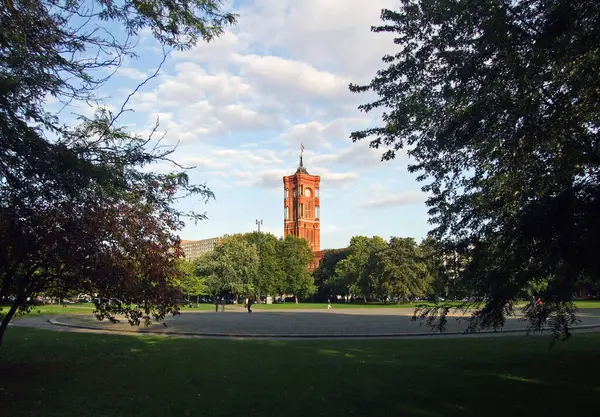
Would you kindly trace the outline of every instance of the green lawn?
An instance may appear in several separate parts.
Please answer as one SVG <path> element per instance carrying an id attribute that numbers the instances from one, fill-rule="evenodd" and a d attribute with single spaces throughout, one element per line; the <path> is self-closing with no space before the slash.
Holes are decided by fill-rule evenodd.
<path id="1" fill-rule="evenodd" d="M 91 314 L 94 308 L 93 304 L 88 303 L 84 304 L 46 305 L 37 306 L 33 309 L 31 314 Z M 252 309 L 278 310 L 283 309 L 287 310 L 300 309 L 327 309 L 327 303 L 302 303 L 296 304 L 292 302 L 283 304 L 257 304 L 253 305 Z M 415 308 L 419 303 L 384 304 L 380 303 L 367 303 L 369 304 L 356 303 L 352 304 L 338 303 L 331 306 L 336 309 L 343 308 Z M 581 309 L 595 308 L 600 310 L 600 301 L 591 300 L 593 301 L 576 301 L 575 304 Z M 183 311 L 205 310 L 214 310 L 214 304 L 199 304 L 198 307 L 191 308 L 187 307 L 182 308 Z M 237 305 L 228 304 L 225 308 L 243 308 L 243 304 L 235 304 Z"/>
<path id="2" fill-rule="evenodd" d="M 17 314 L 16 318 L 21 317 L 25 317 L 30 315 L 49 314 L 47 315 L 56 314 L 90 314 L 94 309 L 94 305 L 90 303 L 84 304 L 64 304 L 60 305 L 54 304 L 41 305 L 33 307 L 30 313 L 25 315 L 21 314 Z M 7 307 L 4 307 L 6 312 Z"/>
<path id="3" fill-rule="evenodd" d="M 287 303 L 267 304 L 254 304 L 251 308 L 266 309 L 327 309 L 327 303 L 303 303 L 285 302 Z M 402 303 L 398 304 L 394 303 L 390 304 L 376 303 L 354 303 L 350 304 L 344 303 L 336 303 L 331 305 L 334 308 L 413 308 L 417 304 L 409 303 Z"/>
<path id="4" fill-rule="evenodd" d="M 588 301 L 575 301 L 575 305 L 579 308 L 581 309 L 592 308 L 600 308 L 600 300 L 592 300 Z"/>
<path id="5" fill-rule="evenodd" d="M 578 334 L 571 341 L 550 347 L 548 337 L 514 337 L 377 341 L 241 341 L 79 334 L 10 327 L 0 350 L 0 416 L 141 416 L 299 416 L 473 416 L 567 416 L 576 413 L 578 417 L 597 415 L 597 401 L 600 396 L 600 360 L 600 334 Z"/>
<path id="6" fill-rule="evenodd" d="M 350 304 L 342 303 L 338 303 L 332 304 L 332 308 L 414 308 L 418 305 L 427 304 L 422 302 L 418 302 L 414 303 L 399 303 L 401 304 L 391 303 L 386 304 L 380 303 L 354 303 Z M 287 303 L 267 304 L 256 304 L 251 308 L 266 309 L 327 309 L 327 303 L 300 303 L 296 304 L 292 302 Z M 600 308 L 600 301 L 591 300 L 593 301 L 575 301 L 575 305 L 580 309 L 595 308 Z M 454 305 L 460 305 L 460 302 L 450 302 Z M 526 302 L 517 303 L 518 306 L 524 305 Z"/>

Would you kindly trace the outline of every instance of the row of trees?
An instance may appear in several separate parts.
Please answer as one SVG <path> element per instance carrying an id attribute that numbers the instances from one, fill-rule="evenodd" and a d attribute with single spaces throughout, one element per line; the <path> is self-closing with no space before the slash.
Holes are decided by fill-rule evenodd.
<path id="1" fill-rule="evenodd" d="M 293 236 L 278 240 L 273 234 L 252 233 L 225 236 L 215 250 L 193 261 L 181 261 L 180 267 L 183 272 L 180 285 L 186 295 L 215 295 L 227 293 L 236 296 L 292 295 L 297 299 L 310 297 L 314 300 L 336 299 L 340 296 L 347 300 L 399 302 L 417 298 L 432 298 L 448 294 L 452 271 L 444 261 L 438 246 L 430 238 L 418 243 L 412 238 L 392 237 L 389 242 L 380 237 L 354 236 L 347 248 L 327 251 L 318 268 L 311 272 L 307 268 L 316 261 L 307 241 Z"/>
<path id="2" fill-rule="evenodd" d="M 347 299 L 360 298 L 364 301 L 375 300 L 387 302 L 391 300 L 399 302 L 411 299 L 435 296 L 436 289 L 444 279 L 443 261 L 440 252 L 431 240 L 427 239 L 419 244 L 412 238 L 392 237 L 389 242 L 380 237 L 355 236 L 351 240 L 348 248 L 328 251 L 324 256 L 319 266 L 313 273 L 319 288 L 319 295 L 323 298 L 335 298 L 339 295 Z"/>
<path id="3" fill-rule="evenodd" d="M 235 297 L 244 296 L 279 295 L 293 295 L 295 299 L 308 297 L 316 291 L 313 278 L 307 268 L 315 261 L 314 254 L 306 240 L 289 235 L 282 239 L 278 239 L 272 234 L 253 232 L 249 233 L 224 236 L 214 250 L 193 261 L 181 261 L 181 267 L 184 272 L 181 278 L 181 286 L 184 292 L 189 295 L 207 294 L 212 296 L 220 294 L 231 294 Z"/>

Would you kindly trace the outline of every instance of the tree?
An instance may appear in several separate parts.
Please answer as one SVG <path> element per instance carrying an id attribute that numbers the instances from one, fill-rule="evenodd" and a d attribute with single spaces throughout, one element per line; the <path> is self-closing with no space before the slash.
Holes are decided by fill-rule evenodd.
<path id="1" fill-rule="evenodd" d="M 371 260 L 372 254 L 387 247 L 387 243 L 383 238 L 376 236 L 369 238 L 365 236 L 355 236 L 351 238 L 348 248 L 348 256 L 337 264 L 335 277 L 332 282 L 339 288 L 346 288 L 349 294 L 362 296 L 365 302 L 373 293 L 374 274 L 375 272 L 374 266 Z"/>
<path id="2" fill-rule="evenodd" d="M 425 265 L 429 277 L 431 281 L 431 294 L 433 299 L 437 299 L 440 295 L 446 298 L 451 297 L 456 298 L 454 282 L 452 273 L 454 265 L 454 259 L 448 256 L 444 256 L 443 248 L 441 244 L 428 236 L 419 244 L 419 255 L 421 260 Z"/>
<path id="3" fill-rule="evenodd" d="M 224 236 L 211 255 L 211 261 L 209 265 L 210 279 L 208 285 L 215 289 L 220 289 L 214 294 L 224 291 L 232 292 L 235 296 L 244 295 L 254 295 L 256 292 L 256 285 L 259 268 L 259 261 L 257 249 L 247 241 L 243 234 L 239 234 Z"/>
<path id="4" fill-rule="evenodd" d="M 292 235 L 288 235 L 283 239 L 279 239 L 277 250 L 283 276 L 280 289 L 284 294 L 294 294 L 296 303 L 299 297 L 307 297 L 311 295 L 315 292 L 314 280 L 308 270 L 308 266 L 315 261 L 314 253 L 306 240 Z"/>
<path id="5" fill-rule="evenodd" d="M 371 147 L 383 148 L 383 160 L 391 160 L 403 148 L 416 162 L 408 170 L 419 173 L 419 181 L 427 181 L 422 190 L 432 193 L 427 203 L 434 228 L 431 235 L 444 244 L 445 250 L 469 260 L 459 278 L 475 289 L 482 302 L 472 314 L 470 331 L 504 325 L 505 305 L 533 280 L 546 277 L 550 282 L 543 294 L 546 308 L 525 312 L 534 331 L 548 319 L 555 335 L 569 336 L 569 328 L 576 320 L 574 307 L 569 301 L 576 282 L 583 277 L 600 277 L 600 267 L 595 258 L 595 248 L 600 247 L 600 102 L 595 98 L 600 87 L 598 43 L 600 39 L 600 9 L 593 0 L 575 2 L 532 0 L 501 1 L 403 0 L 396 11 L 384 9 L 381 15 L 384 24 L 371 30 L 396 34 L 394 51 L 382 58 L 388 67 L 379 71 L 369 85 L 349 85 L 352 92 L 373 91 L 379 98 L 358 108 L 363 111 L 384 110 L 381 126 L 352 133 L 354 142 L 371 137 Z"/>
<path id="6" fill-rule="evenodd" d="M 313 277 L 317 288 L 317 297 L 323 299 L 330 298 L 336 299 L 336 295 L 345 291 L 344 287 L 340 288 L 336 288 L 335 276 L 337 265 L 348 256 L 348 250 L 344 248 L 345 249 L 337 249 L 327 250 L 324 254 L 317 268 L 313 272 Z"/>
<path id="7" fill-rule="evenodd" d="M 102 109 L 91 119 L 82 118 L 79 127 L 67 126 L 44 105 L 50 95 L 66 105 L 77 100 L 94 101 L 96 91 L 108 78 L 98 76 L 100 69 L 116 69 L 125 57 L 134 57 L 135 35 L 147 28 L 161 44 L 182 50 L 193 46 L 198 38 L 210 39 L 220 34 L 224 25 L 235 22 L 235 16 L 220 11 L 220 2 L 197 0 L 183 3 L 161 0 L 149 4 L 126 0 L 122 2 L 47 0 L 16 0 L 5 3 L 0 10 L 0 215 L 0 240 L 4 249 L 0 255 L 0 299 L 6 296 L 15 297 L 6 314 L 0 312 L 0 344 L 9 321 L 18 310 L 28 311 L 28 297 L 48 291 L 63 293 L 74 291 L 97 295 L 96 317 L 113 319 L 115 314 L 124 314 L 132 324 L 162 319 L 166 314 L 179 312 L 180 292 L 175 283 L 179 273 L 176 260 L 181 254 L 176 233 L 182 226 L 182 218 L 187 215 L 197 220 L 204 218 L 202 214 L 184 213 L 174 208 L 174 201 L 190 195 L 210 198 L 213 194 L 205 187 L 190 184 L 184 171 L 162 174 L 154 173 L 146 167 L 155 161 L 168 161 L 171 151 L 153 145 L 153 134 L 144 139 L 129 134 L 116 123 L 120 115 L 127 111 L 128 96 L 117 115 Z M 123 35 L 100 29 L 108 22 L 121 24 Z"/>
<path id="8" fill-rule="evenodd" d="M 413 238 L 404 238 L 392 237 L 387 247 L 373 253 L 375 274 L 376 292 L 385 297 L 397 296 L 398 302 L 406 300 L 412 297 L 421 297 L 425 295 L 430 288 L 431 278 L 428 273 L 426 264 L 422 260 L 416 243 Z"/>
<path id="9" fill-rule="evenodd" d="M 263 295 L 272 294 L 276 294 L 281 286 L 281 282 L 282 275 L 281 264 L 277 254 L 278 239 L 272 234 L 266 233 L 251 232 L 244 235 L 248 242 L 252 244 L 257 250 L 259 257 L 259 263 L 257 276 L 255 285 L 258 293 Z"/>
<path id="10" fill-rule="evenodd" d="M 178 266 L 180 274 L 179 277 L 179 286 L 182 292 L 188 296 L 188 301 L 190 301 L 190 296 L 196 296 L 198 301 L 198 296 L 208 294 L 208 289 L 202 277 L 198 275 L 198 268 L 196 262 L 190 261 L 183 259 L 178 259 Z"/>
<path id="11" fill-rule="evenodd" d="M 195 273 L 200 279 L 206 288 L 208 294 L 214 297 L 220 293 L 224 292 L 226 289 L 225 281 L 219 277 L 220 266 L 219 265 L 219 260 L 215 252 L 210 252 L 204 254 L 195 261 Z"/>

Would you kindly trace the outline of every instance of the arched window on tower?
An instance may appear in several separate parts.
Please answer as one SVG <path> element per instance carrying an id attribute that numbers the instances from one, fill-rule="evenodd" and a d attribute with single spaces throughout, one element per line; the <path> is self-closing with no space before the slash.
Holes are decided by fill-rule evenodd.
<path id="1" fill-rule="evenodd" d="M 320 208 L 321 207 L 317 206 L 315 208 L 315 218 L 319 219 L 320 217 Z"/>
<path id="2" fill-rule="evenodd" d="M 284 199 L 288 199 L 289 197 L 289 189 L 287 188 L 285 188 L 284 193 Z"/>
<path id="3" fill-rule="evenodd" d="M 287 220 L 289 219 L 289 207 L 284 207 L 284 219 Z"/>
<path id="4" fill-rule="evenodd" d="M 319 188 L 317 188 L 319 187 L 315 188 L 315 198 L 319 198 Z"/>

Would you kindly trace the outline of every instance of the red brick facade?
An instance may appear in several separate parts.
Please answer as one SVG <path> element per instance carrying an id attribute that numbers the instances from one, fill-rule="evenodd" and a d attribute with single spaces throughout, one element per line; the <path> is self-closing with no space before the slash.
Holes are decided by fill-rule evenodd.
<path id="1" fill-rule="evenodd" d="M 320 252 L 320 176 L 310 175 L 303 166 L 301 155 L 300 160 L 300 165 L 294 175 L 287 176 L 283 177 L 284 191 L 284 237 L 291 234 L 306 239 L 314 252 Z"/>
<path id="2" fill-rule="evenodd" d="M 303 165 L 302 156 L 300 158 L 300 164 L 295 174 L 283 177 L 284 191 L 284 236 L 293 235 L 307 240 L 311 248 L 315 254 L 315 263 L 309 266 L 309 270 L 314 270 L 319 264 L 324 252 L 320 250 L 320 176 L 310 175 Z"/>

